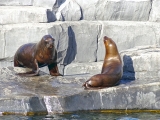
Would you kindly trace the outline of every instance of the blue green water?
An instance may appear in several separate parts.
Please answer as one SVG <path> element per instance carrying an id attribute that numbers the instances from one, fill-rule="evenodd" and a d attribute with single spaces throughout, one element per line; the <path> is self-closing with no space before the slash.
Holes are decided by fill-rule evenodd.
<path id="1" fill-rule="evenodd" d="M 124 114 L 119 114 L 107 113 L 103 113 L 87 112 L 76 112 L 78 113 L 66 114 L 58 114 L 50 116 L 51 115 L 43 116 L 18 116 L 16 115 L 0 116 L 0 120 L 160 120 L 160 114 L 152 113 L 140 113 Z"/>

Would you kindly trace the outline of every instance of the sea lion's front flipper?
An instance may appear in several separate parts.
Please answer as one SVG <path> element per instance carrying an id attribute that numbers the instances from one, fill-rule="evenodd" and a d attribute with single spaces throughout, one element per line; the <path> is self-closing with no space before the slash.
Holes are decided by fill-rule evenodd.
<path id="1" fill-rule="evenodd" d="M 64 75 L 60 74 L 58 68 L 57 63 L 53 63 L 49 65 L 48 64 L 49 71 L 52 76 L 62 76 Z"/>

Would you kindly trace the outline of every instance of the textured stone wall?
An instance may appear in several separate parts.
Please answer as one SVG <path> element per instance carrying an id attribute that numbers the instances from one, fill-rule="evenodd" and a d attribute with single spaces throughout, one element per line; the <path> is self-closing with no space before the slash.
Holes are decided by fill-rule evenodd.
<path id="1" fill-rule="evenodd" d="M 8 66 L 13 65 L 12 61 L 15 52 L 20 45 L 30 42 L 37 42 L 41 39 L 43 35 L 47 34 L 51 34 L 56 40 L 55 44 L 58 51 L 58 59 L 60 71 L 63 73 L 65 70 L 69 75 L 68 69 L 71 69 L 68 67 L 78 63 L 82 63 L 83 64 L 102 61 L 104 57 L 104 53 L 103 36 L 107 35 L 107 36 L 112 38 L 116 43 L 120 52 L 137 46 L 160 45 L 160 22 L 159 24 L 160 16 L 159 12 L 160 8 L 159 0 L 115 0 L 93 0 L 89 2 L 85 0 L 26 0 L 22 1 L 18 0 L 0 0 L 0 41 L 1 45 L 0 50 L 0 58 L 3 59 L 0 63 L 0 67 Z M 6 61 L 2 58 L 7 58 Z"/>
<path id="2" fill-rule="evenodd" d="M 11 12 L 9 11 L 12 11 L 12 16 L 16 17 L 20 14 L 16 12 L 16 8 L 20 10 L 17 12 L 21 12 L 24 16 L 23 15 L 24 19 L 30 13 L 30 9 L 36 16 L 38 13 L 43 16 L 43 12 L 47 11 L 48 21 L 54 21 L 58 20 L 63 21 L 69 21 L 90 20 L 100 20 L 104 21 L 109 20 L 116 21 L 114 20 L 131 21 L 159 21 L 160 17 L 159 8 L 160 10 L 160 1 L 158 0 L 93 0 L 89 2 L 85 0 L 22 0 L 24 1 L 18 0 L 1 0 L 0 3 L 2 12 L 0 15 L 3 15 L 3 17 L 7 17 Z M 11 6 L 6 8 L 9 10 L 4 14 L 6 6 Z M 19 22 L 27 22 L 25 21 L 21 21 L 21 18 Z M 31 8 L 27 8 L 27 6 L 31 6 Z M 40 13 L 40 7 L 41 9 L 42 10 Z M 12 22 L 15 23 L 14 19 Z M 7 22 L 5 21 L 0 21 L 3 22 Z M 44 22 L 43 20 L 40 22 Z M 31 21 L 28 22 L 32 22 L 32 19 Z M 32 16 L 29 17 L 32 18 Z"/>

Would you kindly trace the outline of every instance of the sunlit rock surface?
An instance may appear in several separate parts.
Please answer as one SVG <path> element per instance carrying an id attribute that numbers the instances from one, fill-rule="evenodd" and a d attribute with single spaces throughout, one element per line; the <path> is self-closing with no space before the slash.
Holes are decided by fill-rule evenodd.
<path id="1" fill-rule="evenodd" d="M 105 35 L 111 38 L 116 42 L 119 52 L 132 48 L 136 46 L 155 45 L 159 45 L 160 35 L 159 36 L 160 28 L 160 24 L 153 22 L 144 22 L 122 21 L 78 21 L 71 22 L 64 22 L 42 23 L 36 23 L 18 24 L 4 25 L 0 25 L 0 42 L 2 46 L 0 49 L 0 58 L 13 57 L 17 49 L 23 44 L 30 42 L 39 42 L 44 34 L 51 34 L 55 39 L 55 45 L 58 52 L 58 61 L 63 67 L 71 63 L 78 62 L 82 63 L 100 61 L 104 59 L 105 51 L 103 42 L 103 38 Z"/>
<path id="2" fill-rule="evenodd" d="M 77 21 L 81 19 L 82 15 L 80 6 L 74 1 L 72 0 L 66 0 L 59 8 L 57 12 L 56 11 L 56 16 L 57 20 L 64 21 Z"/>
<path id="3" fill-rule="evenodd" d="M 152 21 L 156 22 L 160 22 L 160 11 L 159 13 L 160 9 L 160 1 L 158 0 L 153 0 L 152 7 L 149 20 Z"/>
<path id="4" fill-rule="evenodd" d="M 159 21 L 159 6 L 158 8 L 159 1 L 157 0 L 152 0 L 154 1 L 148 0 L 94 0 L 87 2 L 89 1 L 83 0 L 27 0 L 22 0 L 24 1 L 18 0 L 1 0 L 0 3 L 1 8 L 0 6 L 1 11 L 0 15 L 4 17 L 5 15 L 5 20 L 1 21 L 0 20 L 0 24 L 9 24 L 13 23 L 24 22 L 28 19 L 28 22 L 36 21 L 39 22 L 52 22 L 57 20 L 58 21 L 66 21 L 93 20 L 100 20 L 104 21 L 108 20 L 115 21 L 149 21 L 147 20 L 154 21 Z M 40 20 L 39 16 L 42 18 L 42 16 L 46 15 L 47 19 L 48 20 Z M 18 10 L 11 8 L 11 6 L 16 6 Z M 29 14 L 31 13 L 28 11 L 30 11 L 34 14 Z M 17 17 L 19 16 L 23 17 L 21 18 Z M 19 21 L 17 22 L 16 17 Z M 7 11 L 4 9 L 8 9 Z M 46 11 L 46 13 L 43 12 Z M 36 17 L 33 16 L 35 15 Z"/>
<path id="5" fill-rule="evenodd" d="M 44 8 L 29 6 L 0 6 L 0 24 L 10 24 L 25 23 L 30 23 L 30 22 L 32 23 L 47 22 L 47 10 Z"/>
<path id="6" fill-rule="evenodd" d="M 140 47 L 136 47 L 133 49 L 131 49 L 124 51 L 121 52 L 121 56 L 123 57 L 124 67 L 124 79 L 131 79 L 142 80 L 146 81 L 145 80 L 151 81 L 158 80 L 160 77 L 160 70 L 159 72 L 160 66 L 160 58 L 159 60 L 160 52 L 160 47 L 154 46 L 142 46 Z M 131 76 L 131 75 L 135 77 L 134 78 L 132 77 Z M 128 77 L 127 75 L 128 73 Z"/>
<path id="7" fill-rule="evenodd" d="M 159 109 L 160 107 L 159 95 L 160 89 L 159 75 L 160 61 L 158 57 L 160 54 L 160 48 L 155 46 L 142 46 L 120 52 L 122 58 L 123 64 L 123 76 L 121 81 L 119 85 L 113 87 L 97 90 L 85 90 L 82 86 L 85 81 L 89 79 L 92 75 L 100 73 L 103 61 L 99 62 L 85 63 L 73 63 L 66 66 L 64 70 L 64 76 L 55 77 L 48 74 L 44 72 L 40 71 L 40 76 L 30 77 L 21 77 L 15 74 L 29 70 L 24 68 L 12 67 L 4 67 L 0 69 L 0 82 L 1 80 L 0 89 L 0 112 L 19 113 L 24 114 L 41 112 L 50 114 L 67 112 L 83 110 L 94 110 L 117 109 Z"/>
<path id="8" fill-rule="evenodd" d="M 108 88 L 99 90 L 83 90 L 82 84 L 92 75 L 76 75 L 70 76 L 54 77 L 40 71 L 40 76 L 30 77 L 21 77 L 15 74 L 26 70 L 20 68 L 7 67 L 0 69 L 0 83 L 1 81 L 0 88 L 0 112 L 18 113 L 23 114 L 38 112 L 45 112 L 51 114 L 58 113 L 75 111 L 82 110 L 117 109 L 159 109 L 160 107 L 159 95 L 160 89 L 159 90 L 160 84 L 159 79 L 155 79 L 154 81 L 148 80 L 132 80 L 134 81 L 126 80 L 122 80 L 119 86 L 112 87 Z"/>
<path id="9" fill-rule="evenodd" d="M 160 109 L 159 94 L 160 83 L 159 80 L 160 75 L 159 71 L 160 65 L 159 56 L 160 50 L 158 46 L 160 45 L 160 13 L 159 0 L 93 0 L 89 1 L 85 0 L 0 0 L 0 113 L 18 113 L 22 114 L 45 113 L 53 114 L 58 113 L 82 110 L 117 109 Z M 58 58 L 57 60 L 60 73 L 64 74 L 66 76 L 58 77 L 49 76 L 47 67 L 41 68 L 40 76 L 32 77 L 21 77 L 15 74 L 25 70 L 21 68 L 13 68 L 13 56 L 20 45 L 30 42 L 38 42 L 46 34 L 51 34 L 55 39 L 55 46 L 58 52 Z M 124 71 L 122 79 L 119 85 L 114 87 L 98 90 L 93 90 L 89 91 L 83 89 L 82 84 L 90 77 L 95 74 L 100 73 L 105 53 L 103 42 L 103 38 L 105 35 L 113 39 L 116 43 L 124 64 L 123 71 Z"/>
<path id="10" fill-rule="evenodd" d="M 134 0 L 93 0 L 90 2 L 88 2 L 84 0 L 75 0 L 80 6 L 82 10 L 83 19 L 86 20 L 123 20 L 140 21 L 144 21 L 148 20 L 149 10 L 150 12 L 151 6 L 151 1 L 149 0 L 138 0 L 140 1 Z"/>
<path id="11" fill-rule="evenodd" d="M 22 0 L 24 1 L 20 0 L 0 0 L 0 5 L 3 6 L 21 6 L 22 5 L 27 6 L 28 4 L 28 6 L 32 5 L 32 0 Z"/>
<path id="12" fill-rule="evenodd" d="M 120 52 L 121 57 L 123 62 L 123 79 L 126 80 L 147 80 L 154 81 L 155 79 L 158 80 L 160 76 L 159 67 L 160 69 L 160 58 L 159 60 L 160 52 L 160 47 L 154 46 L 137 46 L 137 47 L 123 51 Z M 66 66 L 65 65 L 64 73 L 65 75 L 84 74 L 88 74 L 92 73 L 93 74 L 97 74 L 101 72 L 103 61 L 98 61 L 100 62 L 82 63 L 72 63 Z"/>

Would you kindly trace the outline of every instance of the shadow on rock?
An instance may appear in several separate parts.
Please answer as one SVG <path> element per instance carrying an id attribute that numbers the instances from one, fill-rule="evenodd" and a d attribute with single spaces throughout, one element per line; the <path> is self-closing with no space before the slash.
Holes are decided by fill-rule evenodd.
<path id="1" fill-rule="evenodd" d="M 124 55 L 123 58 L 123 76 L 122 76 L 120 84 L 126 84 L 130 82 L 135 80 L 135 73 L 133 65 L 133 62 L 130 56 Z"/>
<path id="2" fill-rule="evenodd" d="M 65 58 L 64 59 L 64 65 L 68 65 L 69 64 L 74 60 L 77 53 L 77 46 L 75 38 L 75 34 L 72 28 L 70 27 L 68 27 L 68 37 L 69 35 L 68 47 Z"/>
<path id="3" fill-rule="evenodd" d="M 31 110 L 31 111 L 36 112 L 42 111 L 47 113 L 47 109 L 43 99 L 41 99 L 37 97 L 32 97 L 29 99 L 29 103 Z"/>
<path id="4" fill-rule="evenodd" d="M 47 9 L 47 22 L 52 22 L 56 21 L 56 16 L 55 15 L 51 10 Z"/>

